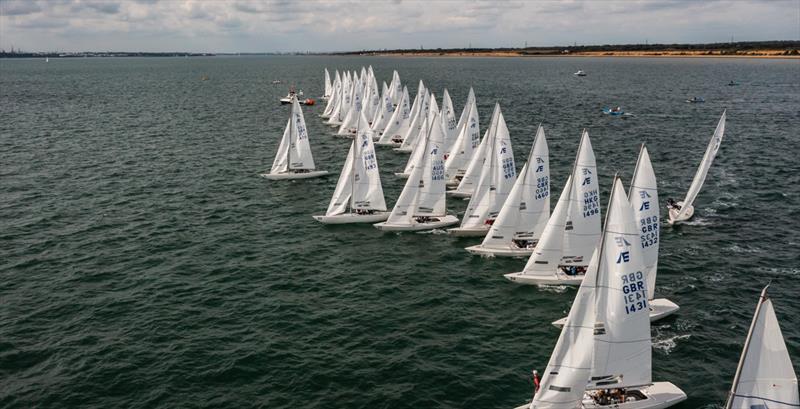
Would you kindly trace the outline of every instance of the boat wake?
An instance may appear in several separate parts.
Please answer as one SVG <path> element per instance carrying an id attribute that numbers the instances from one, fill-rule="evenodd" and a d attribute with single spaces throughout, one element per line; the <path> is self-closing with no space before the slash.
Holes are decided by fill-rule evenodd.
<path id="1" fill-rule="evenodd" d="M 561 285 L 541 285 L 541 284 L 536 286 L 542 291 L 554 293 L 558 293 L 558 294 L 566 292 L 569 288 L 569 286 Z"/>
<path id="2" fill-rule="evenodd" d="M 430 230 L 426 230 L 415 232 L 418 234 L 424 234 L 443 235 L 447 235 L 447 231 L 443 229 L 432 229 Z"/>
<path id="3" fill-rule="evenodd" d="M 652 343 L 653 349 L 668 355 L 677 347 L 679 341 L 688 339 L 692 336 L 687 334 L 685 335 L 676 335 L 662 339 L 658 339 L 658 337 L 654 337 Z"/>

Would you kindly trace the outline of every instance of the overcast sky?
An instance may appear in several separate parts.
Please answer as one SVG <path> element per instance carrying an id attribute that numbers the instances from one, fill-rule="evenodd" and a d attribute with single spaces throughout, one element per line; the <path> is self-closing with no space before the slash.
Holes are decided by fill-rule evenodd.
<path id="1" fill-rule="evenodd" d="M 406 48 L 501 47 L 541 46 L 573 44 L 712 42 L 756 40 L 800 40 L 800 0 L 755 1 L 751 0 L 671 0 L 602 1 L 598 0 L 537 1 L 421 1 L 407 0 L 361 2 L 353 1 L 140 0 L 106 1 L 62 0 L 0 0 L 0 48 L 34 51 L 155 51 L 232 52 L 321 51 Z"/>

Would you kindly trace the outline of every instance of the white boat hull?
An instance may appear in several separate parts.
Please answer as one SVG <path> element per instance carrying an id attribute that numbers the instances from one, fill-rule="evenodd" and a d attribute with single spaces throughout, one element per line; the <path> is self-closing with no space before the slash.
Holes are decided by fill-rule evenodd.
<path id="1" fill-rule="evenodd" d="M 447 231 L 449 235 L 457 237 L 484 237 L 489 230 L 490 226 L 488 225 L 485 226 L 465 228 L 460 227 L 449 229 Z"/>
<path id="2" fill-rule="evenodd" d="M 670 382 L 655 382 L 649 386 L 638 388 L 628 388 L 628 394 L 632 391 L 638 391 L 645 395 L 647 399 L 629 401 L 613 404 L 601 405 L 595 402 L 588 393 L 584 395 L 582 408 L 587 409 L 614 408 L 612 409 L 663 409 L 674 405 L 687 399 L 686 394 L 679 388 Z"/>
<path id="3" fill-rule="evenodd" d="M 628 389 L 638 391 L 644 394 L 648 399 L 603 405 L 598 404 L 588 395 L 584 395 L 584 399 L 581 405 L 575 408 L 588 409 L 660 409 L 670 407 L 687 399 L 687 396 L 682 390 L 670 382 L 654 382 L 653 384 L 642 388 L 634 388 Z M 514 409 L 530 409 L 530 403 L 527 403 Z"/>
<path id="4" fill-rule="evenodd" d="M 410 175 L 408 173 L 396 172 L 395 175 L 403 179 L 407 179 Z"/>
<path id="5" fill-rule="evenodd" d="M 311 216 L 316 220 L 325 224 L 343 224 L 366 223 L 374 223 L 384 221 L 388 219 L 390 212 L 375 212 L 377 213 L 369 214 L 346 213 L 328 216 L 326 215 L 319 215 Z"/>
<path id="6" fill-rule="evenodd" d="M 467 192 L 454 190 L 445 191 L 447 195 L 456 198 L 469 198 L 472 196 L 472 192 Z"/>
<path id="7" fill-rule="evenodd" d="M 287 172 L 285 173 L 275 173 L 277 174 L 268 173 L 260 174 L 260 176 L 270 180 L 286 180 L 301 179 L 305 179 L 324 176 L 328 175 L 329 172 L 320 170 L 321 171 L 314 171 L 302 173 Z"/>
<path id="8" fill-rule="evenodd" d="M 376 142 L 375 144 L 376 146 L 393 147 L 397 147 L 401 146 L 401 143 L 397 143 L 393 142 L 389 141 L 391 142 Z"/>
<path id="9" fill-rule="evenodd" d="M 503 276 L 508 280 L 518 284 L 531 285 L 564 285 L 579 286 L 581 283 L 585 274 L 570 276 L 559 271 L 557 272 L 554 271 L 552 275 L 542 276 L 526 274 L 522 272 L 518 272 L 506 274 Z"/>
<path id="10" fill-rule="evenodd" d="M 413 151 L 413 148 L 409 147 L 401 147 L 397 148 L 394 148 L 393 151 L 407 153 L 409 153 Z"/>
<path id="11" fill-rule="evenodd" d="M 421 223 L 414 222 L 410 224 L 392 224 L 387 222 L 374 224 L 377 229 L 384 231 L 419 231 L 435 229 L 450 226 L 459 222 L 459 219 L 455 216 L 447 215 L 442 217 L 437 217 L 438 220 Z"/>
<path id="12" fill-rule="evenodd" d="M 671 301 L 666 299 L 654 299 L 649 302 L 650 306 L 649 316 L 650 322 L 654 322 L 669 316 L 678 311 L 679 310 L 679 306 Z M 558 328 L 562 328 L 565 324 L 567 320 L 567 316 L 553 322 L 552 325 Z"/>
<path id="13" fill-rule="evenodd" d="M 503 248 L 497 248 L 485 247 L 481 245 L 477 245 L 464 248 L 471 254 L 488 257 L 529 257 L 533 252 L 535 248 L 513 248 L 509 247 Z"/>
<path id="14" fill-rule="evenodd" d="M 675 209 L 671 208 L 668 210 L 669 214 L 669 219 L 668 221 L 670 225 L 680 222 L 686 221 L 692 218 L 694 213 L 694 207 L 689 205 L 688 209 L 680 219 L 675 219 L 678 215 L 679 211 Z M 680 206 L 684 206 L 682 201 L 676 203 Z"/>

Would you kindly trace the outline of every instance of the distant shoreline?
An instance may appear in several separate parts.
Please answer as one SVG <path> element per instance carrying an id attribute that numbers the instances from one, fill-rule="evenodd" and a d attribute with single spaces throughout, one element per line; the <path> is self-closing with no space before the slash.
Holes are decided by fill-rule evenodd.
<path id="1" fill-rule="evenodd" d="M 383 49 L 333 53 L 328 55 L 340 55 L 420 57 L 663 57 L 746 58 L 800 58 L 800 41 L 759 41 L 750 42 L 695 44 L 650 44 L 584 45 L 512 48 L 477 48 L 423 49 Z"/>
<path id="2" fill-rule="evenodd" d="M 514 52 L 430 52 L 374 53 L 348 54 L 343 55 L 359 56 L 402 57 L 422 57 L 445 58 L 461 57 L 480 58 L 495 58 L 499 57 L 508 58 L 545 58 L 562 57 L 577 58 L 600 57 L 631 58 L 722 58 L 726 59 L 733 58 L 789 59 L 800 59 L 800 55 L 787 55 L 780 52 L 771 52 L 774 50 L 766 50 L 762 53 L 734 54 L 721 54 L 666 52 L 597 52 L 550 54 L 545 53 L 537 54 L 529 54 Z"/>

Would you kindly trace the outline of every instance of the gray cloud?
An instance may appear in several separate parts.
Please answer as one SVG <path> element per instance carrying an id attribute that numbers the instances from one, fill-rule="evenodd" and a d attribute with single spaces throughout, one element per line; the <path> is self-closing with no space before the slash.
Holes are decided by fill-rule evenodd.
<path id="1" fill-rule="evenodd" d="M 96 49 L 141 50 L 149 51 L 174 50 L 231 52 L 311 50 L 315 51 L 405 48 L 463 47 L 471 43 L 476 46 L 489 47 L 529 44 L 542 45 L 615 43 L 660 42 L 709 42 L 729 40 L 731 34 L 742 40 L 798 39 L 798 0 L 761 2 L 756 0 L 714 0 L 706 2 L 687 0 L 614 0 L 518 1 L 498 2 L 482 0 L 472 1 L 405 0 L 401 1 L 325 0 L 294 1 L 290 0 L 139 0 L 131 1 L 59 0 L 0 0 L 0 47 L 19 46 L 32 50 L 57 48 L 76 51 Z"/>
<path id="2" fill-rule="evenodd" d="M 26 15 L 42 11 L 41 6 L 37 2 L 31 1 L 25 1 L 5 0 L 0 2 L 0 16 L 11 16 Z"/>

